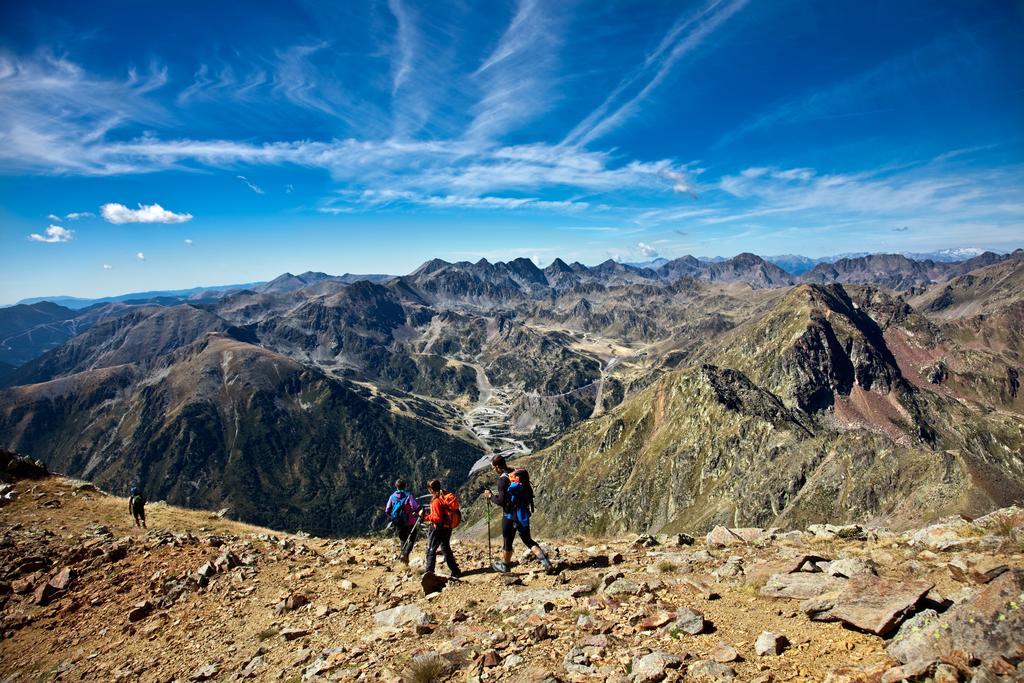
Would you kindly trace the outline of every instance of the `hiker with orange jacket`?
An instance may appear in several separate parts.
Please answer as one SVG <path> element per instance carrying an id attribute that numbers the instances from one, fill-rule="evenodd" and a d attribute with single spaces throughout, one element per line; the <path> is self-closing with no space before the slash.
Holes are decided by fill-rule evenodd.
<path id="1" fill-rule="evenodd" d="M 452 532 L 461 522 L 461 513 L 458 500 L 454 493 L 442 489 L 440 481 L 435 479 L 428 482 L 428 490 L 432 497 L 429 513 L 421 509 L 420 514 L 422 518 L 433 525 L 428 538 L 425 573 L 430 574 L 434 572 L 437 550 L 441 550 L 452 577 L 458 578 L 462 574 L 450 545 Z"/>

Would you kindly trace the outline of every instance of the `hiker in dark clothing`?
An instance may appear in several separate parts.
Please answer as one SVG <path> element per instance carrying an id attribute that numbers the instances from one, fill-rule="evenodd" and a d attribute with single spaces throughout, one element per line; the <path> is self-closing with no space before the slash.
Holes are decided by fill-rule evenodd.
<path id="1" fill-rule="evenodd" d="M 405 564 L 409 563 L 409 556 L 416 541 L 418 530 L 416 523 L 421 507 L 415 496 L 405 488 L 407 483 L 402 479 L 397 479 L 394 484 L 395 490 L 388 500 L 385 508 L 385 512 L 395 528 L 400 542 L 399 560 Z"/>
<path id="2" fill-rule="evenodd" d="M 129 511 L 132 516 L 137 527 L 146 528 L 145 509 L 146 500 L 139 486 L 133 486 L 130 491 L 130 496 L 128 502 Z"/>
<path id="3" fill-rule="evenodd" d="M 484 495 L 502 510 L 503 561 L 495 562 L 493 567 L 500 572 L 508 572 L 511 566 L 514 537 L 518 533 L 523 542 L 534 554 L 548 573 L 553 570 L 551 563 L 541 547 L 532 537 L 530 531 L 530 519 L 533 509 L 533 490 L 525 470 L 514 470 L 508 466 L 503 455 L 495 455 L 491 460 L 492 466 L 499 476 L 496 491 L 487 490 Z"/>
<path id="4" fill-rule="evenodd" d="M 428 484 L 428 489 L 432 497 L 430 511 L 420 510 L 420 516 L 433 525 L 428 538 L 425 573 L 430 574 L 434 572 L 437 550 L 441 550 L 452 577 L 458 578 L 462 575 L 450 544 L 453 529 L 461 522 L 461 514 L 458 501 L 454 494 L 442 489 L 440 481 L 432 479 Z"/>

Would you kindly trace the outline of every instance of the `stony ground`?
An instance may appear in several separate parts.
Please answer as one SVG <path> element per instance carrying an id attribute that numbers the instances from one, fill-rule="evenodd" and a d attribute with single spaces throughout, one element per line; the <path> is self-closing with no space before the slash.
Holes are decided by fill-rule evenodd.
<path id="1" fill-rule="evenodd" d="M 421 591 L 422 540 L 411 569 L 392 562 L 396 546 L 388 538 L 331 540 L 290 536 L 160 504 L 148 505 L 149 531 L 133 527 L 124 501 L 77 482 L 55 478 L 18 482 L 0 516 L 0 680 L 391 680 L 626 681 L 695 680 L 780 681 L 1017 680 L 1024 675 L 1024 546 L 1024 513 L 1012 508 L 971 523 L 957 519 L 906 535 L 855 527 L 819 527 L 796 532 L 717 528 L 705 538 L 557 539 L 546 544 L 561 568 L 553 577 L 526 561 L 506 577 L 487 570 L 486 540 L 461 539 L 454 545 L 467 576 L 426 598 Z"/>

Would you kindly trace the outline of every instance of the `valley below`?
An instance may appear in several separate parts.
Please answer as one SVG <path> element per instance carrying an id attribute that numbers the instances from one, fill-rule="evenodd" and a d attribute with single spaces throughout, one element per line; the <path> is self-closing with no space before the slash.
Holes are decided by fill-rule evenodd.
<path id="1" fill-rule="evenodd" d="M 435 476 L 471 497 L 486 483 L 488 457 L 498 452 L 533 471 L 540 500 L 559 500 L 561 514 L 544 519 L 544 531 L 582 530 L 594 534 L 704 532 L 714 526 L 871 522 L 905 529 L 955 512 L 975 516 L 1024 500 L 1024 402 L 1019 387 L 1024 358 L 1021 330 L 1024 259 L 1021 251 L 940 263 L 887 254 L 838 260 L 796 276 L 750 253 L 711 264 L 686 257 L 651 267 L 606 262 L 595 267 L 556 260 L 543 270 L 524 258 L 505 263 L 429 261 L 405 277 L 292 274 L 246 288 L 197 291 L 184 296 L 100 302 L 75 311 L 46 302 L 0 309 L 0 327 L 20 344 L 0 380 L 0 446 L 41 459 L 52 469 L 120 493 L 138 482 L 155 501 L 225 512 L 232 519 L 288 531 L 344 536 L 385 526 L 381 504 L 396 476 L 421 485 Z"/>

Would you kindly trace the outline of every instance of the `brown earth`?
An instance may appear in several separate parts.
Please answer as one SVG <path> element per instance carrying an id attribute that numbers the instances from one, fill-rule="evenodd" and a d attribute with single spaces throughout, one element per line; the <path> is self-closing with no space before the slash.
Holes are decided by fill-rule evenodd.
<path id="1" fill-rule="evenodd" d="M 722 643 L 735 647 L 740 659 L 721 665 L 735 671 L 736 680 L 820 681 L 844 666 L 880 672 L 896 663 L 885 654 L 886 640 L 833 623 L 810 622 L 796 601 L 763 597 L 757 590 L 776 572 L 802 555 L 873 560 L 881 576 L 896 581 L 927 580 L 945 597 L 965 590 L 945 566 L 952 559 L 1024 567 L 1019 535 L 988 550 L 940 552 L 909 546 L 908 536 L 870 530 L 866 540 L 817 537 L 805 532 L 725 548 L 679 545 L 675 536 L 649 548 L 631 539 L 544 539 L 562 567 L 558 576 L 545 575 L 533 561 L 515 568 L 512 579 L 487 570 L 487 542 L 468 533 L 454 543 L 466 577 L 427 599 L 422 596 L 418 571 L 393 563 L 394 541 L 385 538 L 321 539 L 290 536 L 159 503 L 147 506 L 149 531 L 133 527 L 125 501 L 68 479 L 16 483 L 17 498 L 4 508 L 0 520 L 0 678 L 4 680 L 234 680 L 246 675 L 255 680 L 632 680 L 640 658 L 652 651 L 675 654 L 687 661 L 678 668 L 667 668 L 649 680 L 699 678 L 700 662 L 714 656 L 730 658 Z M 401 605 L 415 605 L 429 616 L 393 629 L 375 621 L 377 611 Z M 672 626 L 678 608 L 695 609 L 708 621 L 706 632 L 693 636 Z M 789 644 L 780 656 L 757 656 L 753 643 L 766 629 L 787 638 Z M 437 678 L 413 678 L 431 659 L 423 653 L 441 653 L 450 672 Z M 687 586 L 696 577 L 721 597 L 709 600 Z M 196 571 L 220 558 L 226 564 L 204 581 Z M 586 660 L 581 670 L 565 666 L 577 646 Z M 622 572 L 621 593 L 598 588 Z M 505 590 L 510 607 L 494 609 Z M 571 591 L 546 596 L 536 590 Z M 972 530 L 964 543 L 979 541 Z M 422 558 L 422 539 L 413 556 Z"/>

